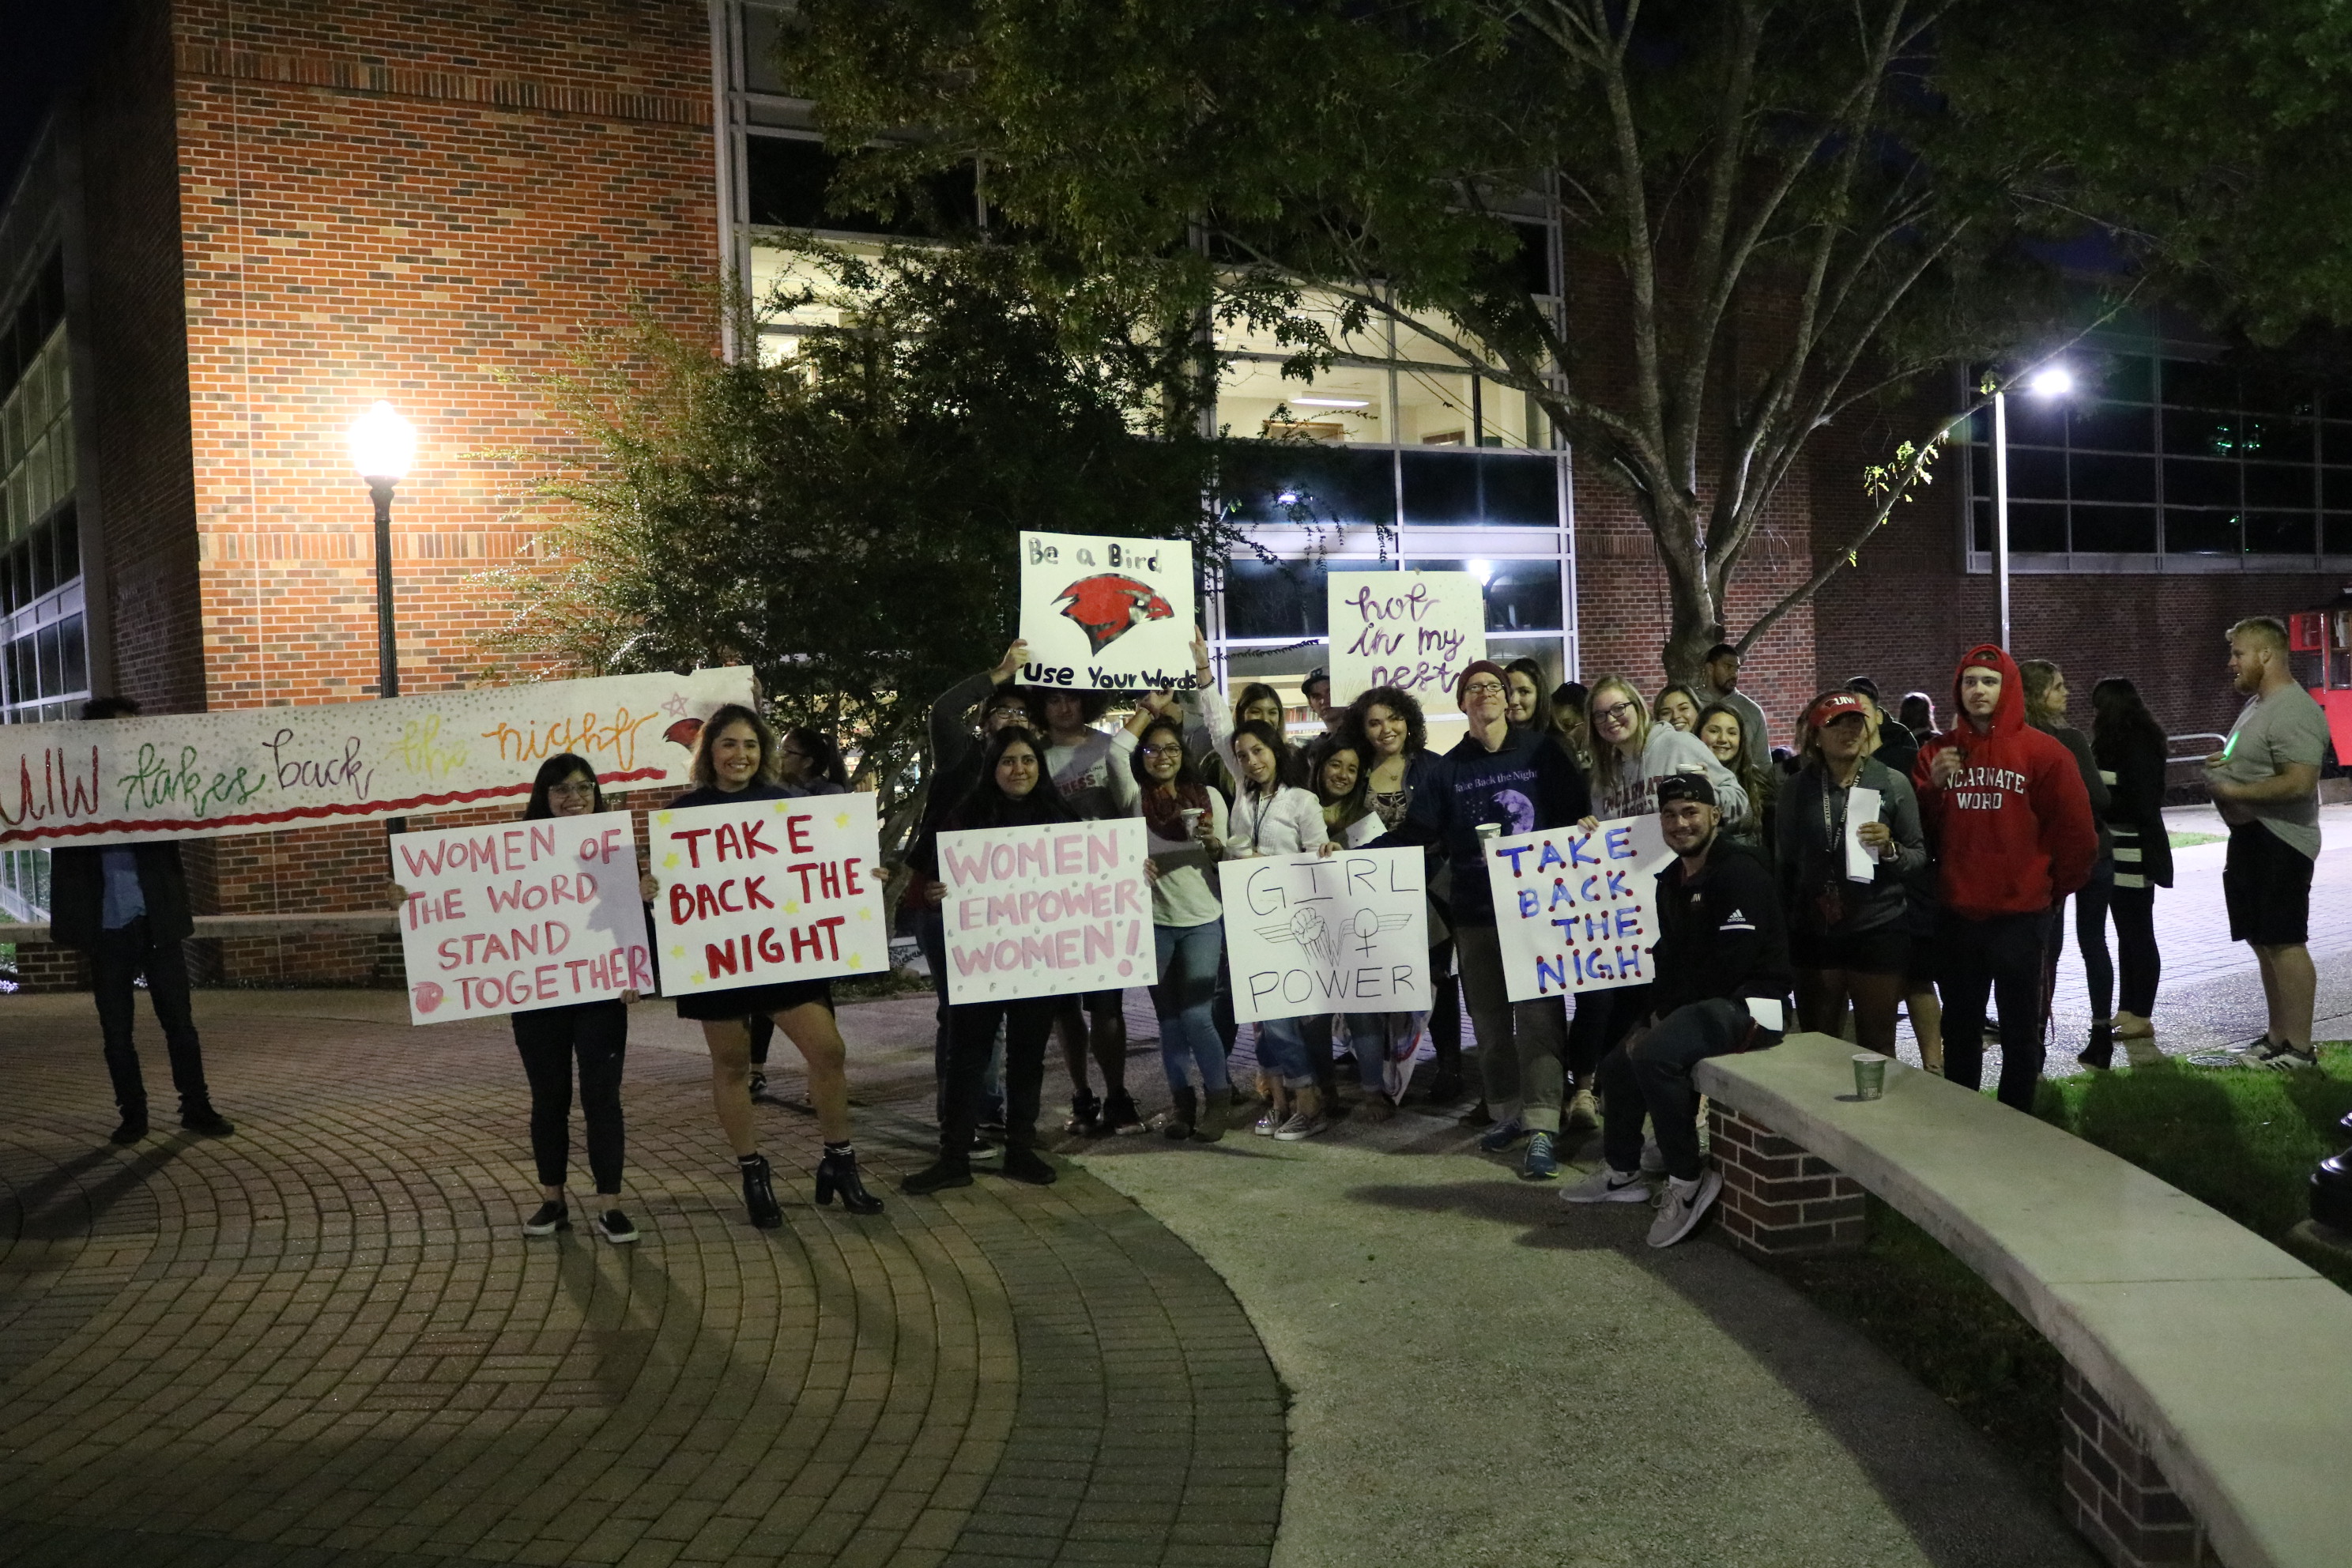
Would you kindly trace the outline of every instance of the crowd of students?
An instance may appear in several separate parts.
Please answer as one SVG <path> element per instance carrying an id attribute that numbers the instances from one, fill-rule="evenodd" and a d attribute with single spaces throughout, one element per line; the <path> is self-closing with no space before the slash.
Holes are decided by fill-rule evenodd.
<path id="1" fill-rule="evenodd" d="M 1065 1131 L 1085 1136 L 1147 1131 L 1128 1084 L 1121 994 L 950 1003 L 937 846 L 942 832 L 1130 815 L 1145 823 L 1159 981 L 1151 989 L 1171 1108 L 1158 1122 L 1168 1139 L 1213 1143 L 1241 1127 L 1285 1142 L 1322 1135 L 1342 1105 L 1339 1063 L 1355 1067 L 1358 1115 L 1384 1121 L 1407 1100 L 1423 1040 L 1436 1058 L 1420 1095 L 1433 1108 L 1464 1100 L 1463 1012 L 1478 1051 L 1473 1125 L 1530 1181 L 1558 1176 L 1565 1135 L 1601 1129 L 1602 1166 L 1562 1193 L 1571 1202 L 1652 1201 L 1645 1176 L 1663 1173 L 1654 1243 L 1685 1236 L 1716 1194 L 1696 1139 L 1691 1067 L 1708 1056 L 1775 1045 L 1789 1026 L 1838 1034 L 1890 1056 L 1906 1010 L 1926 1069 L 1979 1089 L 1988 1026 L 2000 1038 L 2000 1100 L 2029 1111 L 2043 1062 L 2067 899 L 2095 1016 L 2078 1059 L 2105 1070 L 2117 1041 L 2148 1037 L 2160 970 L 2152 899 L 2173 873 L 2163 814 L 2167 738 L 2127 679 L 2100 680 L 2088 737 L 2071 726 L 2064 673 L 1986 643 L 1958 660 L 1947 727 L 1921 691 L 1890 715 L 1867 679 L 1815 696 L 1771 745 L 1771 720 L 1739 689 L 1737 651 L 1714 648 L 1703 686 L 1672 684 L 1650 698 L 1620 675 L 1549 687 L 1534 660 L 1468 665 L 1452 692 L 1466 732 L 1441 752 L 1414 696 L 1383 686 L 1335 708 L 1323 670 L 1302 685 L 1318 731 L 1297 744 L 1271 686 L 1221 691 L 1196 636 L 1196 692 L 1147 694 L 1108 730 L 1102 695 L 1019 687 L 1025 645 L 940 697 L 931 715 L 928 804 L 908 854 L 908 904 L 937 987 L 938 1157 L 901 1184 L 915 1194 L 971 1184 L 978 1162 L 1034 1184 L 1055 1180 L 1037 1144 L 1047 1044 L 1058 1035 L 1072 1092 Z M 1260 1022 L 1252 1076 L 1240 1081 L 1215 868 L 1226 860 L 1366 846 L 1418 848 L 1429 858 L 1432 1008 Z M 2326 717 L 2292 676 L 2284 626 L 2259 617 L 2230 629 L 2229 671 L 2248 702 L 2205 777 L 2231 830 L 2224 886 L 2231 937 L 2254 947 L 2270 1018 L 2242 1059 L 2272 1068 L 2313 1066 L 2307 917 Z M 1675 861 L 1660 875 L 1650 984 L 1527 1002 L 1508 998 L 1480 835 L 1564 827 L 1654 813 Z M 175 845 L 56 850 L 52 932 L 88 952 L 126 1144 L 148 1135 L 146 1098 L 131 1037 L 132 978 L 143 972 L 168 1041 L 184 1129 L 220 1137 L 235 1131 L 210 1103 L 178 942 L 191 929 Z M 783 1219 L 753 1115 L 770 1035 L 780 1029 L 800 1051 L 824 1143 L 814 1196 L 862 1215 L 883 1208 L 860 1178 L 831 984 L 815 981 L 678 997 L 711 1054 L 713 1106 L 756 1226 Z M 576 1061 L 599 1233 L 617 1243 L 637 1238 L 619 1204 L 624 1140 L 619 1092 L 629 997 L 513 1015 L 542 1200 L 523 1227 L 537 1236 L 569 1227 L 568 1123 Z M 702 725 L 682 806 L 835 793 L 848 786 L 838 750 L 814 730 L 777 735 L 753 709 L 729 705 Z M 539 769 L 526 818 L 604 810 L 593 765 L 566 753 Z M 90 718 L 137 711 L 110 698 Z"/>

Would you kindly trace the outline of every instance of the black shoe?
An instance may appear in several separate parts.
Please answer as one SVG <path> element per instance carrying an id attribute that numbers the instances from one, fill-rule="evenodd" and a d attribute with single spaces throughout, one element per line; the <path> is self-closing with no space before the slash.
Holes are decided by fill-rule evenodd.
<path id="1" fill-rule="evenodd" d="M 1071 1115 L 1063 1126 L 1065 1132 L 1085 1137 L 1097 1136 L 1099 1130 L 1100 1103 L 1089 1093 L 1082 1091 L 1074 1096 L 1071 1104 Z"/>
<path id="2" fill-rule="evenodd" d="M 2079 1063 L 2093 1069 L 2105 1070 L 2111 1068 L 2114 1045 L 2113 1030 L 2111 1024 L 2095 1024 L 2091 1027 L 2087 1043 L 2076 1058 Z"/>
<path id="3" fill-rule="evenodd" d="M 523 1230 L 527 1236 L 544 1236 L 570 1228 L 567 1205 L 560 1201 L 547 1201 L 524 1222 Z"/>
<path id="4" fill-rule="evenodd" d="M 1197 1092 L 1189 1086 L 1173 1090 L 1173 1104 L 1162 1127 L 1163 1136 L 1171 1141 L 1187 1141 L 1192 1137 L 1197 1121 L 1198 1100 Z"/>
<path id="5" fill-rule="evenodd" d="M 1013 1147 L 1007 1150 L 1002 1173 L 1010 1179 L 1034 1185 L 1050 1185 L 1057 1180 L 1058 1172 L 1032 1148 Z"/>
<path id="6" fill-rule="evenodd" d="M 821 1160 L 815 1174 L 815 1200 L 820 1206 L 827 1205 L 837 1193 L 845 1210 L 854 1215 L 869 1215 L 882 1212 L 883 1201 L 874 1196 L 864 1187 L 858 1171 L 855 1153 L 827 1151 Z"/>
<path id="7" fill-rule="evenodd" d="M 1099 1131 L 1119 1135 L 1139 1134 L 1147 1130 L 1130 1096 L 1122 1090 L 1108 1097 L 1104 1105 L 1099 1123 Z"/>
<path id="8" fill-rule="evenodd" d="M 944 1189 L 972 1186 L 973 1179 L 968 1163 L 942 1160 L 901 1180 L 900 1190 L 910 1195 L 927 1195 Z"/>
<path id="9" fill-rule="evenodd" d="M 639 1233 L 623 1211 L 614 1208 L 600 1213 L 596 1222 L 598 1232 L 609 1242 L 615 1244 L 630 1244 L 639 1240 Z"/>
<path id="10" fill-rule="evenodd" d="M 1440 1069 L 1433 1075 L 1428 1091 L 1427 1103 L 1433 1106 L 1448 1106 L 1458 1102 L 1464 1090 L 1464 1080 L 1459 1073 Z"/>
<path id="11" fill-rule="evenodd" d="M 777 1228 L 782 1225 L 782 1212 L 773 1192 L 772 1168 L 764 1157 L 756 1155 L 739 1162 L 749 1222 L 760 1228 Z"/>
<path id="12" fill-rule="evenodd" d="M 148 1135 L 150 1129 L 148 1118 L 143 1110 L 136 1113 L 126 1113 L 121 1122 L 110 1136 L 110 1142 L 119 1145 L 126 1145 L 137 1142 Z"/>
<path id="13" fill-rule="evenodd" d="M 234 1134 L 235 1127 L 208 1104 L 190 1110 L 184 1110 L 179 1121 L 182 1128 L 207 1137 L 226 1137 Z"/>
<path id="14" fill-rule="evenodd" d="M 749 1098 L 754 1101 L 764 1100 L 768 1095 L 767 1080 L 764 1073 L 755 1070 L 750 1075 L 749 1089 Z"/>

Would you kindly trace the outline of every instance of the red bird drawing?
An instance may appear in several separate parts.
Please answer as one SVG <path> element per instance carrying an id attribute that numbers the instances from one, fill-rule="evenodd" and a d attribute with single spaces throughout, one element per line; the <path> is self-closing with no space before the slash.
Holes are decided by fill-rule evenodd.
<path id="1" fill-rule="evenodd" d="M 664 739 L 691 751 L 703 726 L 703 720 L 689 717 L 677 720 L 664 731 Z"/>
<path id="2" fill-rule="evenodd" d="M 1101 574 L 1075 582 L 1056 595 L 1054 604 L 1086 633 L 1092 651 L 1097 654 L 1133 626 L 1152 620 L 1172 618 L 1172 606 L 1148 584 L 1119 574 Z"/>

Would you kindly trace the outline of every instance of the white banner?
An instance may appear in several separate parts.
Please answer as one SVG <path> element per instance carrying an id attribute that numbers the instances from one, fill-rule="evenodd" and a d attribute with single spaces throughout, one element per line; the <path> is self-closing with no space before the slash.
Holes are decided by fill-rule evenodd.
<path id="1" fill-rule="evenodd" d="M 650 815 L 652 871 L 661 887 L 655 902 L 666 992 L 676 995 L 883 971 L 888 963 L 874 795 L 852 794 L 720 804 Z"/>
<path id="2" fill-rule="evenodd" d="M 1219 868 L 1235 1018 L 1242 1022 L 1350 1012 L 1379 1013 L 1425 1011 L 1432 1005 L 1423 854 L 1419 848 L 1385 848 L 1254 858 L 1225 862 Z"/>
<path id="3" fill-rule="evenodd" d="M 1189 689 L 1197 683 L 1192 645 L 1197 624 L 1192 546 L 1187 542 L 1023 531 L 1019 537 L 1022 560 L 1020 632 L 1031 653 L 1018 678 L 1031 686 L 1078 689 Z"/>
<path id="4" fill-rule="evenodd" d="M 1444 697 L 1449 710 L 1462 668 L 1486 656 L 1484 591 L 1479 578 L 1467 572 L 1406 571 L 1392 573 L 1332 573 L 1326 580 L 1331 656 L 1331 701 L 1339 705 L 1375 687 L 1394 686 L 1425 703 Z"/>
<path id="5" fill-rule="evenodd" d="M 938 839 L 950 1003 L 961 1004 L 1089 992 L 1150 984 L 1158 979 L 1150 895 L 1143 869 L 1146 828 L 1139 817 L 942 833 Z"/>
<path id="6" fill-rule="evenodd" d="M 1658 931 L 1650 908 L 1657 876 L 1671 859 L 1654 814 L 1605 821 L 1591 835 L 1573 826 L 1495 838 L 1486 844 L 1487 867 L 1509 999 L 1515 1001 L 1648 983 L 1653 978 L 1649 957 Z"/>
<path id="7" fill-rule="evenodd" d="M 656 989 L 640 891 L 637 853 L 631 813 L 617 811 L 492 826 L 398 833 L 390 838 L 393 879 L 408 895 L 399 917 L 413 1024 L 435 1023 L 570 1005 Z"/>
<path id="8" fill-rule="evenodd" d="M 508 686 L 356 703 L 238 709 L 199 714 L 0 727 L 0 844 L 106 844 L 278 830 L 527 798 L 539 763 L 563 751 L 586 756 L 608 789 L 683 785 L 702 719 L 724 703 L 753 700 L 751 670 L 737 668 Z"/>

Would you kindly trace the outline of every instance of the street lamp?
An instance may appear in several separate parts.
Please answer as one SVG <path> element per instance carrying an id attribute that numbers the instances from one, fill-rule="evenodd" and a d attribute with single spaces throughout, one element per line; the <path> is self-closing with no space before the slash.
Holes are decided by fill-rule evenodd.
<path id="1" fill-rule="evenodd" d="M 369 485 L 374 510 L 380 699 L 397 698 L 398 683 L 391 542 L 391 510 L 395 486 L 405 475 L 414 459 L 416 443 L 415 428 L 386 402 L 379 400 L 352 425 L 349 437 L 354 467 Z"/>
<path id="2" fill-rule="evenodd" d="M 2005 652 L 2011 646 L 2011 608 L 2008 452 L 2006 427 L 2006 388 L 1997 388 L 1993 394 L 1995 493 L 1996 510 L 1994 549 L 2000 644 Z M 2070 395 L 2075 384 L 2071 370 L 2060 363 L 2041 366 L 2025 380 L 2028 391 L 2048 400 Z"/>

